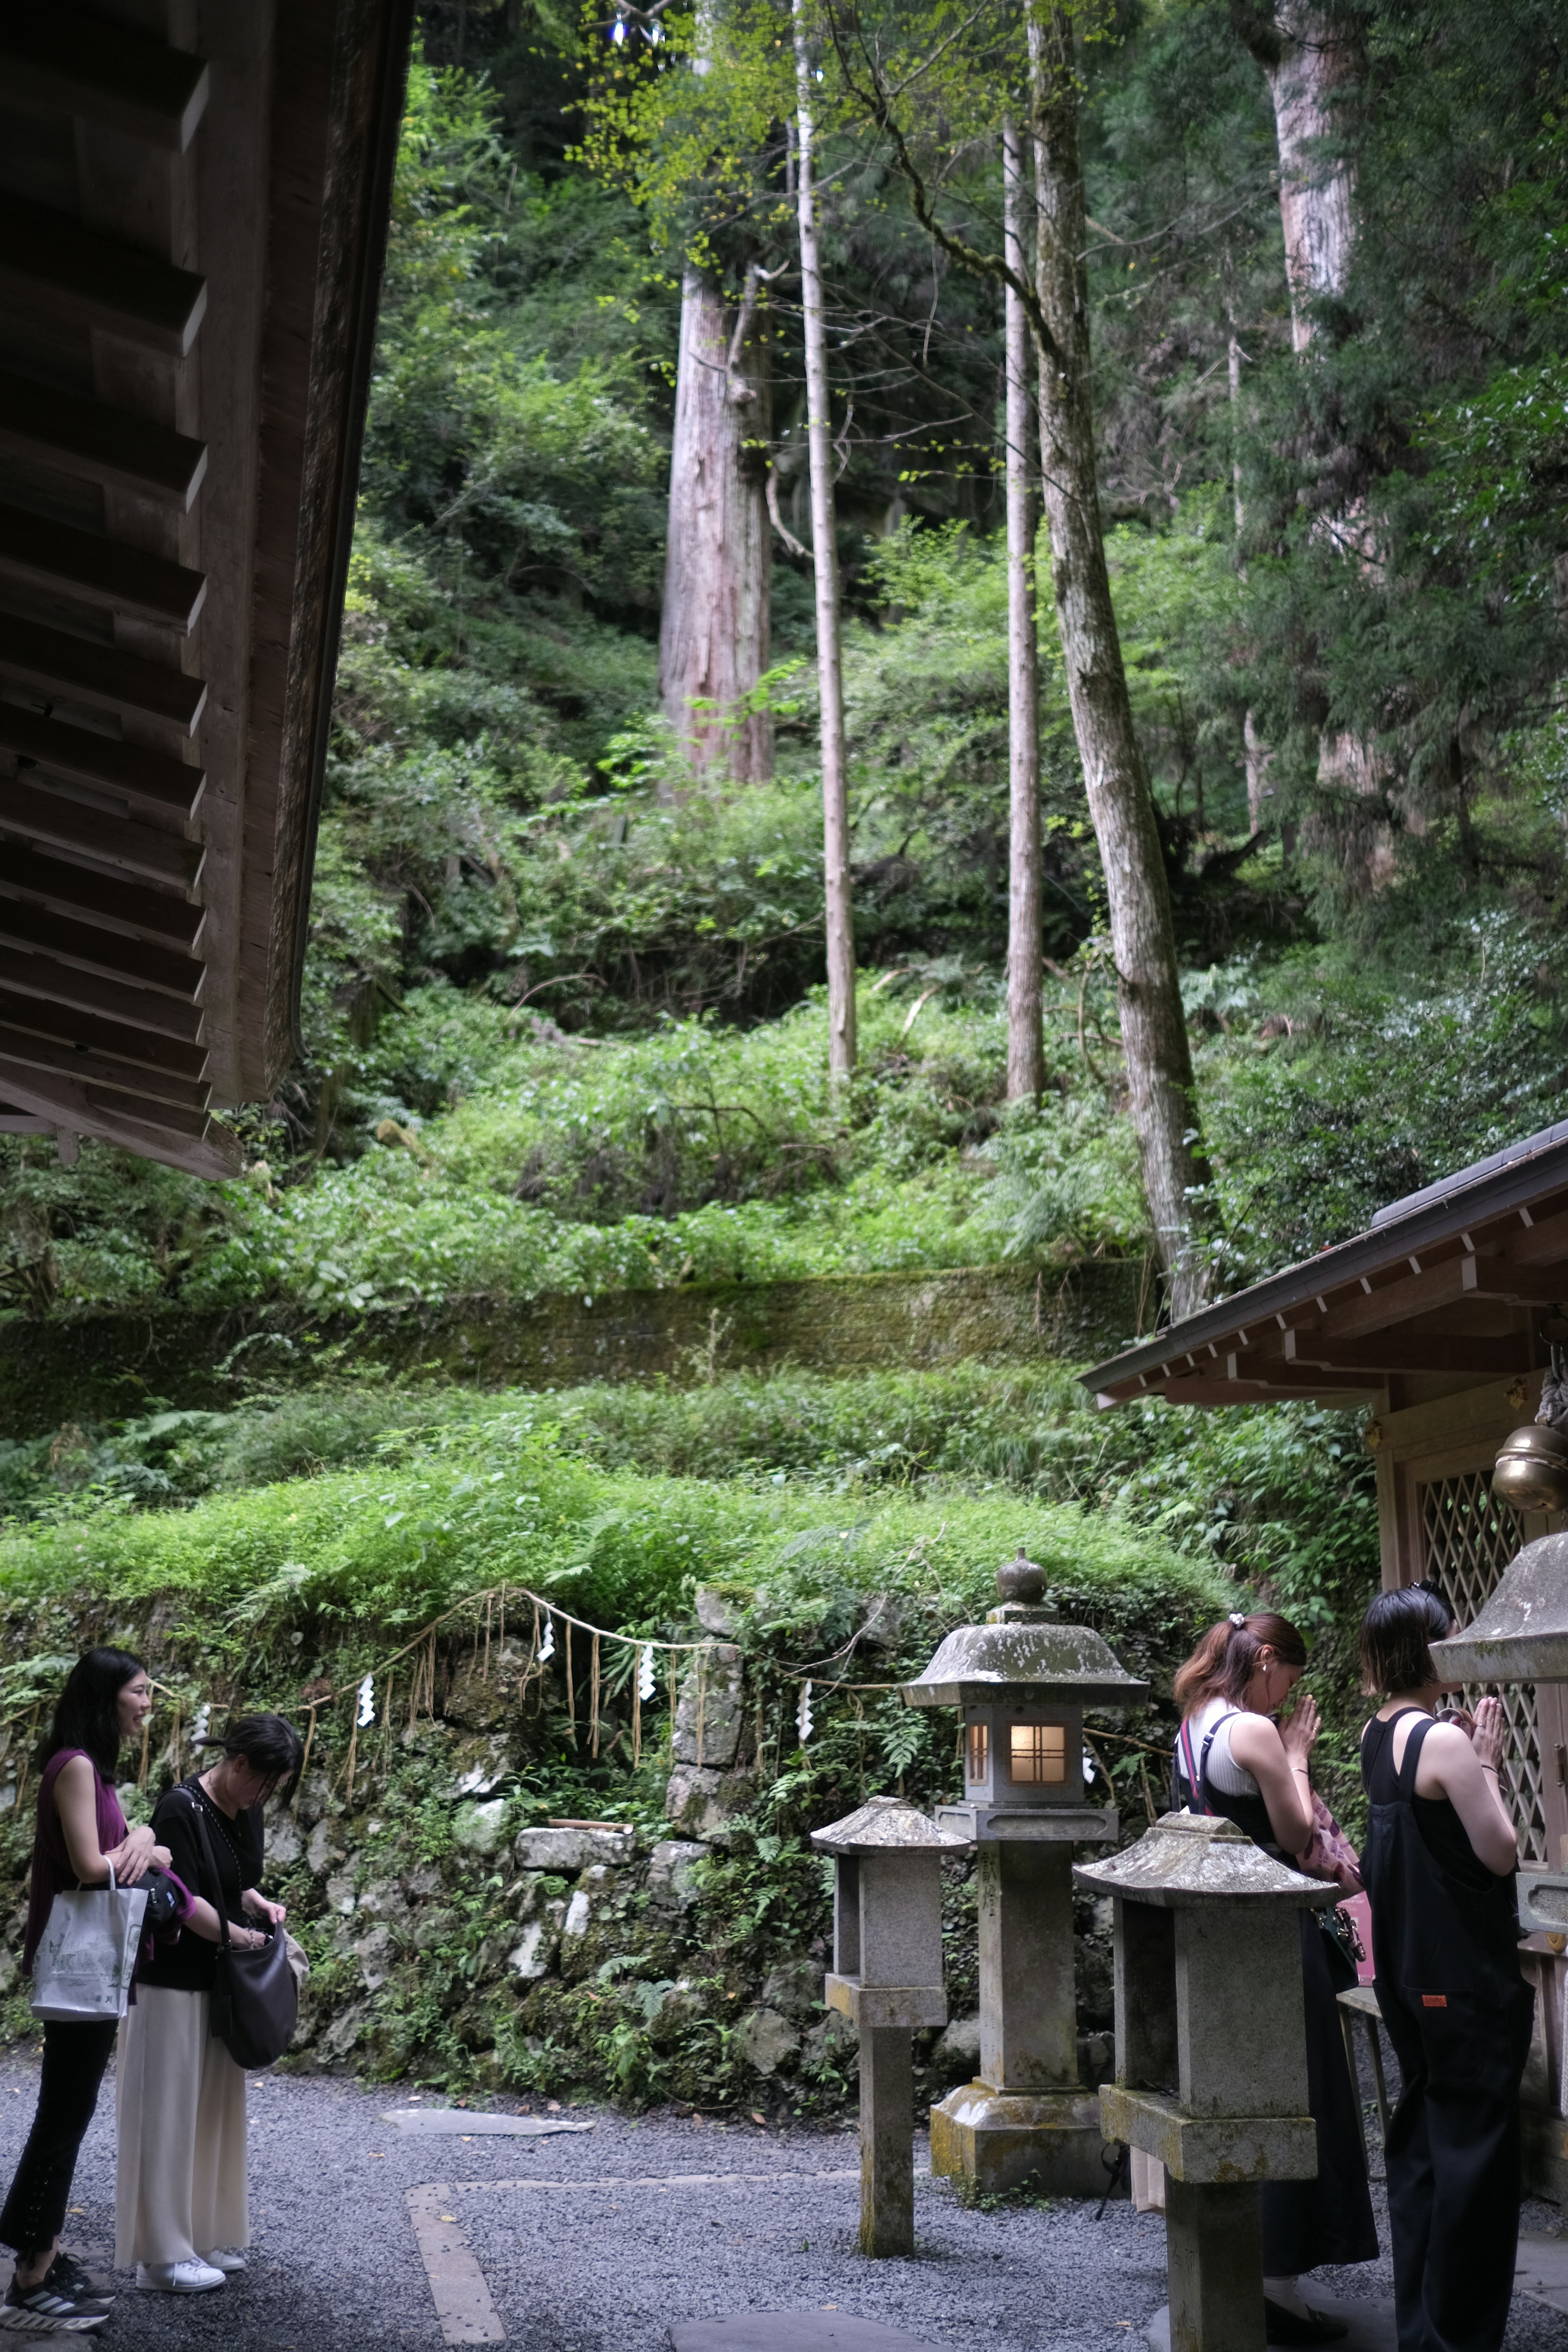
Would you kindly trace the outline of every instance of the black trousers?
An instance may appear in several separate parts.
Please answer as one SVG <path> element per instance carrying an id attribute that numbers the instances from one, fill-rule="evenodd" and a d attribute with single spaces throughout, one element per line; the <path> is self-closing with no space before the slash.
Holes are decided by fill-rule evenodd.
<path id="1" fill-rule="evenodd" d="M 101 2083 L 114 2049 L 118 2027 L 111 2021 L 45 2022 L 42 2068 L 38 2101 L 31 2130 L 0 2218 L 0 2242 L 11 2247 L 23 2262 L 47 2248 L 63 2230 L 79 2146 L 94 2114 Z"/>
<path id="2" fill-rule="evenodd" d="M 1512 2294 L 1521 2183 L 1519 2088 L 1531 2042 L 1534 1995 L 1522 1982 L 1505 2003 L 1458 1991 L 1423 1998 L 1419 1990 L 1379 1996 L 1403 2077 L 1403 2090 L 1387 2135 L 1386 2165 L 1399 2352 L 1500 2352 Z"/>
<path id="3" fill-rule="evenodd" d="M 1264 2182 L 1260 2193 L 1265 2276 L 1289 2277 L 1325 2264 L 1342 2265 L 1374 2260 L 1379 2251 L 1358 2108 L 1360 2099 L 1348 2068 L 1329 1947 L 1315 1913 L 1305 1909 L 1300 1913 L 1310 2110 L 1316 2123 L 1318 2173 L 1316 2179 Z"/>

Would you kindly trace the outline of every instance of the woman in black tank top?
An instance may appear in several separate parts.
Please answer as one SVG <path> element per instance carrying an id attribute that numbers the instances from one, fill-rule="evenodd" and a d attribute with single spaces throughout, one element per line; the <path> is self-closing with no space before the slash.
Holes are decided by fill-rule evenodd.
<path id="1" fill-rule="evenodd" d="M 1363 1619 L 1360 1650 L 1368 1689 L 1391 1694 L 1363 1732 L 1363 1775 L 1373 1811 L 1362 1871 L 1372 1906 L 1377 2000 L 1400 2063 L 1403 2090 L 1387 2134 L 1386 2157 L 1399 2352 L 1499 2352 L 1511 2299 L 1521 2186 L 1519 2088 L 1532 2031 L 1533 1994 L 1519 1971 L 1516 1895 L 1517 1837 L 1498 1787 L 1503 1723 L 1500 1701 L 1481 1699 L 1473 1720 L 1438 1721 L 1435 1713 L 1443 1690 L 1428 1644 L 1455 1630 L 1450 1612 L 1437 1593 L 1415 1586 L 1379 1594 Z"/>

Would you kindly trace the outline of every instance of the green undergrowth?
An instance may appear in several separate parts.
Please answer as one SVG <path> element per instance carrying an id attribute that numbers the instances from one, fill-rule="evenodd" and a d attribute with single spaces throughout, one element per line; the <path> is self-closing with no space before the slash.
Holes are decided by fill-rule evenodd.
<path id="1" fill-rule="evenodd" d="M 1372 1466 L 1354 1417 L 1300 1404 L 1192 1416 L 1156 1402 L 1101 1413 L 1063 1367 L 1004 1370 L 969 1363 L 923 1374 L 725 1373 L 696 1386 L 605 1383 L 542 1394 L 358 1382 L 254 1401 L 228 1414 L 168 1413 L 9 1448 L 0 1465 L 12 1515 L 0 1534 L 0 1594 L 47 1606 L 74 1591 L 110 1592 L 129 1605 L 156 1593 L 169 1622 L 202 1623 L 205 1646 L 237 1671 L 294 1633 L 296 1688 L 345 1647 L 366 1660 L 468 1592 L 510 1580 L 556 1598 L 598 1622 L 648 1631 L 679 1621 L 693 1585 L 732 1581 L 747 1591 L 919 1590 L 940 1613 L 986 1607 L 990 1571 L 1019 1544 L 1123 1626 L 1138 1626 L 1152 1561 L 1229 1607 L 1237 1586 L 1270 1595 L 1297 1616 L 1315 1645 L 1315 1683 L 1331 1723 L 1321 1759 L 1345 1802 L 1355 1713 L 1354 1626 L 1378 1575 Z M 1158 1656 L 1140 1633 L 1152 1670 L 1167 1684 L 1177 1657 Z"/>

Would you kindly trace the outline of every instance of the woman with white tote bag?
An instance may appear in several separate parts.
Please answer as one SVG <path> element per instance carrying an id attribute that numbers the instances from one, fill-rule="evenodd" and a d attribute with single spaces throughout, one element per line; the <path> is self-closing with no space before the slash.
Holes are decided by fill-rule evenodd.
<path id="1" fill-rule="evenodd" d="M 148 1672 L 138 1659 L 117 1649 L 98 1646 L 74 1666 L 56 1708 L 38 1792 L 30 1900 L 21 1972 L 29 1977 L 57 1895 L 83 1887 L 137 1885 L 153 1862 L 167 1867 L 170 1856 L 149 1826 L 128 1831 L 112 1783 L 122 1745 L 139 1740 L 153 1703 Z M 77 2159 L 117 2037 L 116 2020 L 46 2021 L 38 2101 L 33 2126 L 0 2218 L 0 2242 L 13 2247 L 17 2258 L 5 2305 L 27 2314 L 28 2335 L 89 2332 L 107 2317 L 110 2300 L 59 2243 Z"/>

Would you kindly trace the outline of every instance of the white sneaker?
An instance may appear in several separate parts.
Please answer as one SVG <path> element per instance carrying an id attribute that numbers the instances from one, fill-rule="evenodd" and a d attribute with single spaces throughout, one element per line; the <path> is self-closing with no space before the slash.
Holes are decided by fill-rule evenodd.
<path id="1" fill-rule="evenodd" d="M 170 2263 L 140 2263 L 137 2267 L 136 2284 L 139 2291 L 185 2294 L 205 2292 L 222 2287 L 226 2284 L 225 2273 L 204 2261 L 192 2259 Z"/>
<path id="2" fill-rule="evenodd" d="M 247 2258 L 243 2252 L 217 2250 L 203 2253 L 200 2257 L 201 2262 L 217 2269 L 228 2276 L 242 2273 L 247 2268 Z"/>

